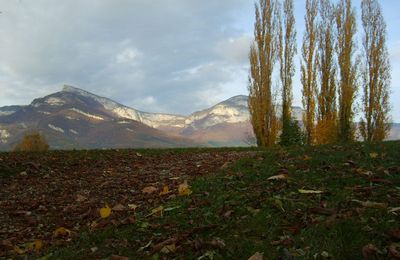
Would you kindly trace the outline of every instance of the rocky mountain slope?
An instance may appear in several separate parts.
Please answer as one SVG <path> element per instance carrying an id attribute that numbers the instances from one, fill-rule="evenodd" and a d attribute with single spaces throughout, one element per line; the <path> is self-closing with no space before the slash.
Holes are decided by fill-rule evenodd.
<path id="1" fill-rule="evenodd" d="M 254 137 L 251 125 L 247 102 L 247 96 L 241 95 L 233 97 L 205 110 L 195 112 L 187 116 L 144 112 L 123 105 L 110 99 L 96 95 L 72 86 L 64 86 L 63 90 L 44 97 L 33 100 L 31 104 L 26 106 L 12 106 L 0 107 L 0 150 L 10 150 L 22 138 L 25 133 L 33 130 L 42 132 L 47 138 L 53 149 L 150 147 L 177 147 L 200 146 L 246 146 L 254 143 Z M 394 124 L 389 139 L 400 139 L 400 124 Z M 293 115 L 296 120 L 301 121 L 302 111 L 301 107 L 293 107 Z"/>
<path id="2" fill-rule="evenodd" d="M 139 113 L 135 110 L 128 108 L 109 99 L 97 96 L 79 89 L 67 86 L 61 91 L 32 101 L 31 105 L 23 106 L 1 107 L 0 112 L 0 150 L 12 149 L 25 133 L 31 131 L 39 131 L 45 135 L 52 149 L 95 148 L 116 148 L 139 147 L 184 147 L 202 145 L 188 139 L 170 134 L 142 123 Z"/>

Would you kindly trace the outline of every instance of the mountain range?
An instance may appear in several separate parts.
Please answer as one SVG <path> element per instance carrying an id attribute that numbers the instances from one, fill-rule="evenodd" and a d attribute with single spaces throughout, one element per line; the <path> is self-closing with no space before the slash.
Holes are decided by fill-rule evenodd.
<path id="1" fill-rule="evenodd" d="M 107 98 L 96 95 L 72 86 L 64 86 L 62 90 L 44 97 L 35 99 L 27 106 L 10 106 L 0 107 L 0 150 L 10 150 L 20 141 L 27 132 L 38 131 L 45 135 L 52 149 L 89 149 L 112 148 L 164 148 L 169 147 L 220 146 L 246 146 L 254 143 L 254 139 L 247 102 L 248 97 L 243 95 L 233 97 L 207 109 L 195 112 L 189 115 L 177 115 L 145 112 L 125 106 Z M 393 124 L 390 139 L 400 139 L 400 124 Z M 296 120 L 301 120 L 302 108 L 293 106 L 293 115 Z"/>

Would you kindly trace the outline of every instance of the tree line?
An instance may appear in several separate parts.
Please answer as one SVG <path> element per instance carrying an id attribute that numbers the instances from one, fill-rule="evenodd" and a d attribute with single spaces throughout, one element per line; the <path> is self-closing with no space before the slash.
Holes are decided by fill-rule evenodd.
<path id="1" fill-rule="evenodd" d="M 382 141 L 388 134 L 390 129 L 390 115 L 389 92 L 391 76 L 388 51 L 386 45 L 386 26 L 378 0 L 362 0 L 361 5 L 362 36 L 361 45 L 357 40 L 357 28 L 356 11 L 351 0 L 340 0 L 335 4 L 330 0 L 306 0 L 305 29 L 302 42 L 300 71 L 302 90 L 302 102 L 304 111 L 302 118 L 304 131 L 292 117 L 293 79 L 296 69 L 294 59 L 297 52 L 297 46 L 293 0 L 260 0 L 255 6 L 254 40 L 251 46 L 249 56 L 250 64 L 249 87 L 249 108 L 254 132 L 259 146 L 271 146 L 279 142 L 283 145 L 303 143 L 310 145 L 355 141 L 357 131 L 366 142 Z M 277 115 L 277 95 L 274 91 L 274 85 L 279 85 L 279 95 L 281 99 L 281 117 Z M 355 122 L 356 111 L 363 116 L 359 123 Z M 279 82 L 274 82 L 273 78 L 275 74 L 279 74 Z M 357 106 L 355 100 L 360 95 L 361 104 Z"/>

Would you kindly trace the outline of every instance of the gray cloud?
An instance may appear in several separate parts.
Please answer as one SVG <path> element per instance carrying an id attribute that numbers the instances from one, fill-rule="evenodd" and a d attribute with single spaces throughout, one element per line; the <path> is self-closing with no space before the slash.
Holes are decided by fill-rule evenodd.
<path id="1" fill-rule="evenodd" d="M 249 37 L 247 32 L 237 26 L 237 21 L 252 12 L 253 2 L 240 0 L 201 1 L 195 0 L 166 0 L 161 2 L 142 0 L 77 0 L 61 1 L 39 0 L 32 1 L 24 0 L 2 1 L 2 13 L 0 17 L 0 90 L 0 104 L 29 103 L 32 98 L 59 90 L 63 84 L 72 84 L 96 93 L 113 98 L 122 103 L 146 110 L 176 113 L 188 113 L 234 94 L 245 93 L 247 72 L 246 68 Z M 228 92 L 224 92 L 229 84 L 234 84 Z"/>

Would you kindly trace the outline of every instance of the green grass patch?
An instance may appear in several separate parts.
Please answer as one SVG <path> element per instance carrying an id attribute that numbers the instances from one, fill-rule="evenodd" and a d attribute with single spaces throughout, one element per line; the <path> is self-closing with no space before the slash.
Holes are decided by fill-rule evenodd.
<path id="1" fill-rule="evenodd" d="M 193 193 L 186 197 L 177 197 L 165 203 L 163 216 L 146 216 L 149 212 L 136 213 L 136 223 L 93 232 L 84 231 L 72 244 L 50 248 L 45 255 L 51 259 L 107 258 L 114 254 L 136 259 L 221 259 L 246 259 L 257 252 L 263 253 L 265 259 L 328 259 L 363 259 L 363 246 L 371 244 L 377 248 L 370 256 L 385 259 L 390 259 L 389 246 L 399 242 L 389 234 L 400 227 L 400 212 L 389 212 L 400 205 L 400 142 L 387 142 L 382 144 L 372 145 L 360 144 L 313 147 L 279 148 L 263 151 L 251 158 L 242 160 L 230 168 L 216 174 L 197 178 L 194 182 L 190 183 Z M 287 174 L 287 180 L 267 180 L 277 174 Z M 319 194 L 300 194 L 299 189 L 322 192 Z M 172 252 L 167 252 L 170 245 L 174 246 Z M 364 204 L 368 201 L 377 204 Z"/>

